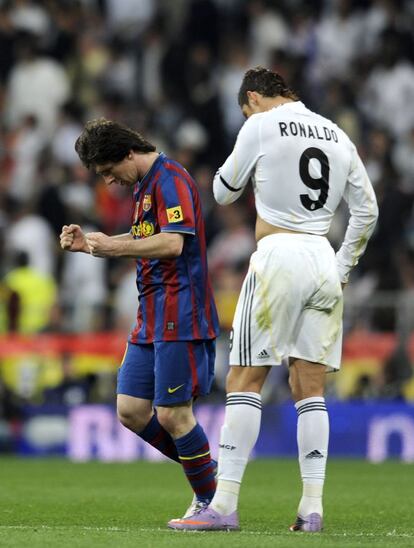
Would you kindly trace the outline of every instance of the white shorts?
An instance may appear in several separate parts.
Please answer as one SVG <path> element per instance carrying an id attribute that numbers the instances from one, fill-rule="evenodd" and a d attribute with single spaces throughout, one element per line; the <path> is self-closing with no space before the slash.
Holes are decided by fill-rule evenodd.
<path id="1" fill-rule="evenodd" d="M 267 236 L 259 241 L 257 251 L 251 256 L 249 269 L 243 284 L 236 309 L 233 325 L 230 356 L 230 365 L 243 366 L 281 365 L 283 358 L 294 357 L 326 365 L 332 371 L 340 368 L 342 344 L 342 320 L 343 304 L 342 291 L 334 252 L 326 237 L 314 235 L 281 233 Z"/>

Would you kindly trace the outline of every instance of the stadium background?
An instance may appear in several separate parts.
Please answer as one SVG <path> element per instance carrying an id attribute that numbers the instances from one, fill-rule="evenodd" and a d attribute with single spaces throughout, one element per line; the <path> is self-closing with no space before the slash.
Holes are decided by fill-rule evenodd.
<path id="1" fill-rule="evenodd" d="M 223 411 L 224 381 L 227 368 L 227 333 L 250 253 L 254 248 L 252 195 L 248 192 L 234 205 L 222 209 L 214 203 L 210 186 L 215 171 L 230 151 L 243 120 L 237 104 L 237 91 L 246 68 L 260 64 L 279 70 L 309 107 L 334 120 L 356 143 L 374 185 L 380 208 L 379 222 L 369 247 L 346 288 L 344 360 L 342 372 L 328 376 L 328 405 L 332 413 L 331 455 L 362 457 L 377 462 L 391 457 L 414 462 L 414 379 L 412 374 L 414 315 L 414 3 L 409 0 L 66 0 L 1 0 L 0 5 L 0 399 L 0 453 L 69 456 L 73 459 L 133 460 L 140 457 L 155 459 L 159 457 L 117 423 L 114 412 L 116 370 L 123 353 L 125 338 L 135 315 L 137 302 L 133 261 L 113 261 L 60 252 L 57 238 L 63 223 L 77 222 L 87 229 L 116 234 L 129 230 L 132 205 L 130 192 L 113 184 L 110 188 L 80 165 L 72 146 L 86 120 L 102 116 L 129 124 L 190 170 L 199 185 L 206 219 L 210 267 L 223 331 L 218 348 L 216 385 L 212 396 L 197 411 L 215 448 Z M 295 414 L 289 398 L 286 368 L 274 369 L 265 389 L 266 408 L 256 456 L 295 456 Z M 329 237 L 335 249 L 339 247 L 347 222 L 346 205 L 336 215 Z"/>

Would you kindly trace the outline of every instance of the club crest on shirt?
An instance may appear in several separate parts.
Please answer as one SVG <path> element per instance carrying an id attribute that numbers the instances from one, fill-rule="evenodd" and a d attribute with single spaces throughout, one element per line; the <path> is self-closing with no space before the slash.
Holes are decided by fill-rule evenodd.
<path id="1" fill-rule="evenodd" d="M 184 217 L 183 218 L 183 214 L 182 209 L 180 205 L 177 205 L 177 206 L 166 209 L 167 217 L 169 223 L 173 223 L 182 221 Z"/>
<path id="2" fill-rule="evenodd" d="M 143 200 L 143 209 L 144 211 L 148 211 L 151 209 L 152 203 L 151 195 L 149 194 L 145 194 Z"/>

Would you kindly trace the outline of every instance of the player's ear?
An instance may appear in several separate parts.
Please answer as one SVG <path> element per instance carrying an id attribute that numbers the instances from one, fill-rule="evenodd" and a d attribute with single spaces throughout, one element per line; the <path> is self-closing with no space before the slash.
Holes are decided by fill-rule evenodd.
<path id="1" fill-rule="evenodd" d="M 259 102 L 259 94 L 255 91 L 247 91 L 247 95 L 249 103 L 249 106 L 257 106 Z"/>

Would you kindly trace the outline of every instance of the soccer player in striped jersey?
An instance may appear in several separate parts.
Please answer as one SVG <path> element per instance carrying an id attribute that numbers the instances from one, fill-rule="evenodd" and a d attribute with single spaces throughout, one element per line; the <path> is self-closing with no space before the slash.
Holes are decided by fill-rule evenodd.
<path id="1" fill-rule="evenodd" d="M 191 407 L 194 397 L 208 394 L 213 380 L 216 338 L 219 330 L 216 309 L 208 275 L 204 221 L 197 187 L 190 175 L 181 165 L 160 153 L 138 133 L 118 123 L 101 119 L 87 123 L 75 146 L 77 152 L 84 165 L 103 177 L 108 186 L 114 183 L 133 187 L 134 208 L 130 233 L 117 236 L 109 236 L 101 232 L 84 234 L 78 225 L 63 226 L 60 238 L 61 246 L 65 250 L 89 253 L 97 257 L 131 258 L 136 260 L 139 305 L 136 322 L 129 337 L 125 354 L 118 374 L 117 409 L 120 422 L 171 459 L 181 463 L 194 492 L 193 501 L 185 515 L 190 515 L 210 502 L 215 490 L 215 462 L 211 459 L 209 444 L 202 428 L 196 421 Z"/>
<path id="2" fill-rule="evenodd" d="M 226 414 L 220 441 L 217 491 L 210 506 L 195 515 L 171 524 L 176 529 L 227 530 L 239 528 L 237 508 L 240 485 L 250 453 L 258 437 L 261 417 L 261 390 L 271 366 L 280 365 L 285 358 L 289 360 L 289 381 L 298 416 L 297 439 L 303 490 L 295 523 L 290 527 L 291 531 L 318 532 L 323 528 L 322 496 L 328 448 L 329 425 L 324 396 L 325 375 L 327 371 L 340 369 L 342 330 L 342 286 L 347 282 L 350 271 L 364 251 L 377 219 L 378 209 L 374 191 L 354 145 L 343 131 L 329 120 L 309 110 L 286 84 L 280 75 L 258 66 L 246 72 L 239 93 L 239 104 L 247 119 L 240 131 L 233 152 L 216 174 L 214 181 L 214 197 L 222 205 L 234 202 L 242 193 L 249 180 L 253 182 L 257 215 L 256 229 L 257 251 L 253 253 L 235 313 L 227 388 Z M 349 204 L 350 218 L 344 241 L 336 256 L 326 237 L 332 218 L 342 198 Z"/>

